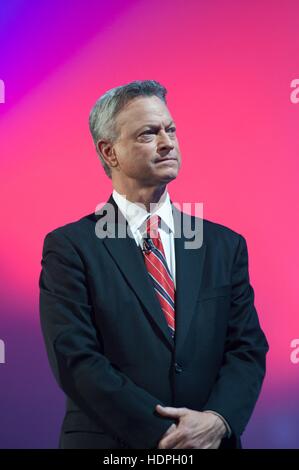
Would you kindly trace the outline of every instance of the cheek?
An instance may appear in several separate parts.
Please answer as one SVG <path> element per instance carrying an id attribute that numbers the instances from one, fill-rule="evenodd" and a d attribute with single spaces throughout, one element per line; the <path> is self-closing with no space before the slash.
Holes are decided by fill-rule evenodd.
<path id="1" fill-rule="evenodd" d="M 124 172 L 135 176 L 143 174 L 146 174 L 153 159 L 156 154 L 155 151 L 155 147 L 154 143 L 149 143 L 141 145 L 134 145 L 130 147 L 128 146 L 122 148 L 118 155 L 119 162 Z"/>
<path id="2" fill-rule="evenodd" d="M 138 165 L 146 166 L 153 158 L 156 154 L 156 150 L 155 143 L 153 142 L 147 142 L 149 143 L 136 145 L 132 150 L 132 161 Z"/>

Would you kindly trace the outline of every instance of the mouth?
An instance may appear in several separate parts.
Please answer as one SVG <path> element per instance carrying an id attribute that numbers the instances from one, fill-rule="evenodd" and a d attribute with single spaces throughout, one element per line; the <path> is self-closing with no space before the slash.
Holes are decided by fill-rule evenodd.
<path id="1" fill-rule="evenodd" d="M 168 163 L 177 162 L 177 159 L 175 158 L 170 158 L 164 157 L 166 158 L 158 159 L 154 162 L 157 163 Z"/>

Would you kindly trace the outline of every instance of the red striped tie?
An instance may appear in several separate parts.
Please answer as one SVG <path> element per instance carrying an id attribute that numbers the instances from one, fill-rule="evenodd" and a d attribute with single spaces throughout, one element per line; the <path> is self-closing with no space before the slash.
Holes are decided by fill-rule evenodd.
<path id="1" fill-rule="evenodd" d="M 173 279 L 170 271 L 168 267 L 162 243 L 158 229 L 160 222 L 160 216 L 155 214 L 148 218 L 146 227 L 147 237 L 145 240 L 143 253 L 146 266 L 154 286 L 155 291 L 159 301 L 167 322 L 170 329 L 171 336 L 174 337 L 175 329 L 175 289 Z"/>

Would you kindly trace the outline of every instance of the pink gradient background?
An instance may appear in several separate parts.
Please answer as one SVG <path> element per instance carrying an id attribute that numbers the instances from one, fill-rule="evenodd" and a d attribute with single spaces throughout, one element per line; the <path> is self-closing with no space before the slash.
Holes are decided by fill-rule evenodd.
<path id="1" fill-rule="evenodd" d="M 248 243 L 250 275 L 261 323 L 270 344 L 267 375 L 261 397 L 243 439 L 245 447 L 299 447 L 299 380 L 299 366 L 290 362 L 290 341 L 299 337 L 298 267 L 299 263 L 298 181 L 299 167 L 299 106 L 290 102 L 290 82 L 299 76 L 299 2 L 294 0 L 280 1 L 273 0 L 242 2 L 227 0 L 218 1 L 140 0 L 101 2 L 93 0 L 59 2 L 7 0 L 0 5 L 0 77 L 6 85 L 6 103 L 0 105 L 1 190 L 0 275 L 1 310 L 0 336 L 6 343 L 6 364 L 0 364 L 0 412 L 1 416 L 0 447 L 56 447 L 63 408 L 63 398 L 50 372 L 40 332 L 38 306 L 38 282 L 43 238 L 48 231 L 93 211 L 98 203 L 106 201 L 112 190 L 110 181 L 105 175 L 97 158 L 88 127 L 89 112 L 96 99 L 109 88 L 137 79 L 156 79 L 167 87 L 169 108 L 177 124 L 183 162 L 180 175 L 168 188 L 173 201 L 204 202 L 204 218 L 224 224 L 244 235 Z"/>

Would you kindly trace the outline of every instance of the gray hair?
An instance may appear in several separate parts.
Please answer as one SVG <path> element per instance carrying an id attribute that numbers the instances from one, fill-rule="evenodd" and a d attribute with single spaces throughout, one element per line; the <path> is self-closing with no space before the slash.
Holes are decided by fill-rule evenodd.
<path id="1" fill-rule="evenodd" d="M 118 135 L 114 120 L 116 116 L 127 103 L 137 97 L 146 96 L 156 96 L 159 98 L 166 104 L 166 95 L 167 91 L 165 87 L 155 80 L 136 80 L 124 85 L 113 88 L 104 93 L 96 102 L 91 111 L 89 117 L 89 127 L 99 157 L 107 176 L 111 179 L 111 169 L 106 163 L 101 152 L 98 149 L 97 144 L 99 140 L 108 140 L 113 142 L 117 139 Z"/>

